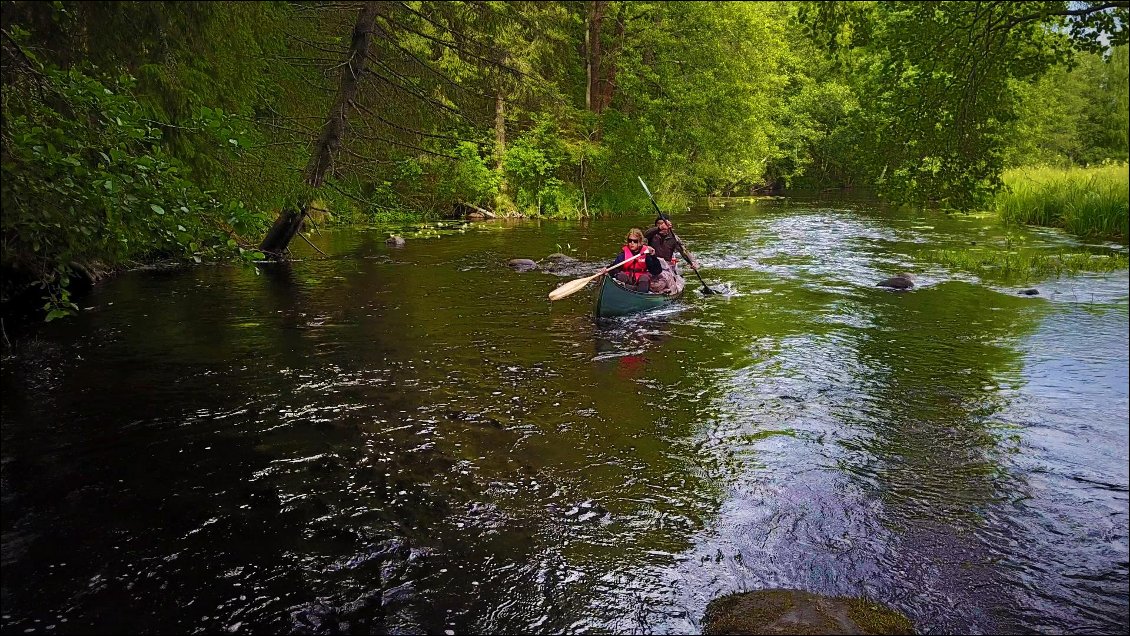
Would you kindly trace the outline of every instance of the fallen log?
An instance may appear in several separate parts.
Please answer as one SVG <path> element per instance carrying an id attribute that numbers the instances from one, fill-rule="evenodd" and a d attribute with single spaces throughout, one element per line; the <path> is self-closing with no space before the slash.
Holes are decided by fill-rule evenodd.
<path id="1" fill-rule="evenodd" d="M 454 205 L 455 215 L 468 217 L 474 214 L 481 215 L 481 218 L 492 219 L 496 218 L 495 213 L 487 209 L 461 201 L 457 201 Z"/>

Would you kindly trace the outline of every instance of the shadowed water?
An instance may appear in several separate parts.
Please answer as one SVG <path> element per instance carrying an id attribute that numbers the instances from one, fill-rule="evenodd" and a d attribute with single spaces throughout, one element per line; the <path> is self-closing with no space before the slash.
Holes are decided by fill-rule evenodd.
<path id="1" fill-rule="evenodd" d="M 884 210 L 859 201 L 731 201 L 675 216 L 678 231 L 703 264 L 703 278 L 723 295 L 688 294 L 673 307 L 645 316 L 593 323 L 587 292 L 550 304 L 545 294 L 577 273 L 510 272 L 506 259 L 565 252 L 592 266 L 612 259 L 625 228 L 652 220 L 485 223 L 388 248 L 381 232 L 340 231 L 311 237 L 329 258 L 296 244 L 296 263 L 138 271 L 119 276 L 82 299 L 80 317 L 47 326 L 3 361 L 3 632 L 537 632 L 694 633 L 711 597 L 772 586 L 874 598 L 905 612 L 923 633 L 1124 632 L 1128 624 L 1128 273 L 1072 277 L 1038 284 L 1040 297 L 929 264 L 928 251 L 999 240 L 1003 233 L 986 219 Z M 918 275 L 915 291 L 893 294 L 873 284 L 903 270 Z M 1032 246 L 1070 242 L 1057 232 L 1025 232 Z"/>

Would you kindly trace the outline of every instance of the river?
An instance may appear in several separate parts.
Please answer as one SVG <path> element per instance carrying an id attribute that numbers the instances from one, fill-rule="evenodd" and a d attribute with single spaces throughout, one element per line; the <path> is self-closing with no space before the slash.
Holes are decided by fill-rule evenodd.
<path id="1" fill-rule="evenodd" d="M 415 232 L 399 250 L 384 244 L 384 231 L 326 231 L 310 236 L 326 257 L 296 241 L 293 263 L 155 268 L 124 273 L 81 297 L 79 316 L 45 325 L 4 359 L 2 453 L 3 633 L 279 632 L 458 633 L 697 633 L 708 600 L 729 592 L 776 587 L 872 598 L 906 613 L 921 633 L 1124 633 L 1130 623 L 1128 593 L 1128 272 L 1004 285 L 930 264 L 929 251 L 1001 242 L 1004 232 L 987 218 L 890 209 L 855 199 L 769 199 L 705 203 L 675 217 L 676 229 L 701 261 L 704 280 L 725 293 L 705 296 L 691 276 L 686 297 L 658 313 L 594 323 L 588 291 L 551 304 L 545 294 L 571 276 L 509 270 L 507 259 L 563 252 L 589 263 L 612 260 L 625 229 L 652 217 L 590 221 L 495 221 Z M 1035 246 L 1072 243 L 1058 231 L 1014 231 L 1014 239 Z M 873 284 L 903 270 L 917 274 L 915 290 L 894 294 Z"/>

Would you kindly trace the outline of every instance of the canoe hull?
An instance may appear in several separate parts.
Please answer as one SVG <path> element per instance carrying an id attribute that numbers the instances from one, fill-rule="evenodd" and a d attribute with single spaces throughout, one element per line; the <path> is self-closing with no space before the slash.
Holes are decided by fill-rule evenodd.
<path id="1" fill-rule="evenodd" d="M 603 276 L 595 296 L 594 313 L 594 318 L 605 318 L 626 315 L 649 310 L 665 306 L 682 294 L 673 295 L 644 293 L 630 290 L 617 283 L 611 276 Z"/>

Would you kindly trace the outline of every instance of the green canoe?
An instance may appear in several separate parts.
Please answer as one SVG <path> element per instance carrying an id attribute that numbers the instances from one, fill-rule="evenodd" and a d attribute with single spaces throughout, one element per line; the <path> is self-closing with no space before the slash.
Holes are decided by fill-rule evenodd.
<path id="1" fill-rule="evenodd" d="M 679 297 L 682 293 L 673 295 L 646 293 L 628 289 L 616 281 L 610 276 L 604 276 L 596 293 L 594 311 L 594 317 L 601 318 L 619 316 L 645 311 L 664 306 Z"/>

